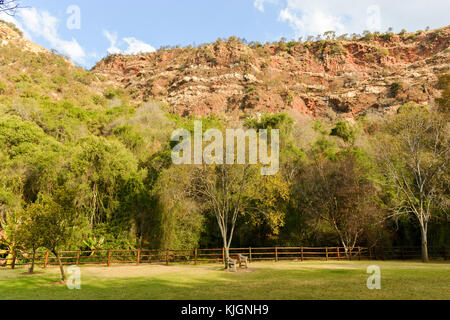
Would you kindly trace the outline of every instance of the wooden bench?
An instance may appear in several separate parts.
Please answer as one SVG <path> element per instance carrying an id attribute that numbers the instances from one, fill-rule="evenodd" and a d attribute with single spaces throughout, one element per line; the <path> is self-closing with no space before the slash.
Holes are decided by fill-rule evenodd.
<path id="1" fill-rule="evenodd" d="M 243 266 L 247 269 L 248 269 L 248 265 L 249 261 L 248 257 L 241 254 L 239 254 L 239 260 L 240 268 L 244 267 Z"/>
<path id="2" fill-rule="evenodd" d="M 227 262 L 228 266 L 228 270 L 233 270 L 233 272 L 237 272 L 237 265 L 239 262 L 239 267 L 242 268 L 244 268 L 242 267 L 248 268 L 248 257 L 245 256 L 241 254 L 240 253 L 236 259 L 230 258 L 229 257 Z"/>
<path id="3" fill-rule="evenodd" d="M 230 267 L 234 272 L 237 272 L 237 261 L 236 259 L 228 258 L 227 265 L 228 267 L 228 271 L 230 271 Z"/>

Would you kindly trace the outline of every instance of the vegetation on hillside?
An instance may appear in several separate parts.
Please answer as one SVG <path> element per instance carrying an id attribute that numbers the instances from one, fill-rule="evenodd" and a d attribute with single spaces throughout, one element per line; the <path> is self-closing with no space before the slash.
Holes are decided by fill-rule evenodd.
<path id="1" fill-rule="evenodd" d="M 165 105 L 155 101 L 133 105 L 126 90 L 107 85 L 105 79 L 70 64 L 62 57 L 52 54 L 29 54 L 13 46 L 3 46 L 0 52 L 0 250 L 33 252 L 42 247 L 56 254 L 58 249 L 92 249 L 85 244 L 93 241 L 102 249 L 219 247 L 223 245 L 214 211 L 213 198 L 206 198 L 193 184 L 218 183 L 220 170 L 208 169 L 206 181 L 199 178 L 199 168 L 192 166 L 174 166 L 171 159 L 171 133 L 177 128 L 185 128 L 192 131 L 195 118 L 178 116 L 168 113 Z M 258 120 L 250 118 L 236 124 L 217 116 L 202 119 L 204 129 L 234 127 L 265 129 L 279 129 L 281 134 L 281 171 L 270 178 L 251 173 L 240 193 L 232 246 L 293 245 L 343 245 L 348 248 L 357 245 L 419 245 L 425 231 L 408 214 L 419 205 L 428 211 L 426 233 L 429 245 L 440 246 L 450 244 L 450 227 L 447 216 L 449 203 L 448 166 L 448 76 L 442 76 L 440 85 L 444 91 L 439 111 L 408 104 L 395 115 L 382 119 L 366 117 L 351 123 L 342 121 L 334 123 L 310 121 L 300 124 L 285 114 L 265 114 Z M 440 177 L 427 192 L 432 193 L 433 201 L 415 190 L 425 187 L 417 180 L 413 167 L 402 166 L 410 161 L 422 161 L 426 167 L 436 161 L 434 176 Z M 439 148 L 439 153 L 429 153 L 433 145 L 426 145 L 419 151 L 417 159 L 403 148 L 410 125 L 431 135 L 422 137 L 428 142 L 435 141 Z M 405 175 L 401 177 L 413 191 L 403 194 L 391 171 L 386 171 L 386 163 L 391 163 Z M 378 142 L 388 138 L 393 149 L 387 150 L 389 158 L 380 158 Z M 439 131 L 439 141 L 431 139 Z M 43 236 L 36 239 L 36 229 Z"/>

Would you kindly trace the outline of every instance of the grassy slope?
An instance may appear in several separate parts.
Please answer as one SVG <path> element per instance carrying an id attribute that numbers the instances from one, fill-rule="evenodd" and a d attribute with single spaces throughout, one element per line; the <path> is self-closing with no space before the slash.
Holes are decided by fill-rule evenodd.
<path id="1" fill-rule="evenodd" d="M 58 279 L 58 270 L 54 268 L 44 271 L 40 269 L 38 274 L 30 276 L 24 274 L 25 269 L 13 270 L 0 270 L 0 299 L 119 299 L 146 299 L 150 300 L 169 299 L 228 299 L 235 300 L 262 299 L 311 300 L 331 299 L 450 299 L 450 264 L 424 264 L 412 262 L 385 262 L 377 262 L 301 263 L 253 263 L 249 271 L 236 274 L 223 271 L 219 265 L 185 266 L 118 266 L 110 268 L 94 267 L 82 267 L 82 290 L 68 290 L 65 286 L 54 284 Z M 382 290 L 372 292 L 366 288 L 366 267 L 372 264 L 380 265 L 382 272 Z"/>

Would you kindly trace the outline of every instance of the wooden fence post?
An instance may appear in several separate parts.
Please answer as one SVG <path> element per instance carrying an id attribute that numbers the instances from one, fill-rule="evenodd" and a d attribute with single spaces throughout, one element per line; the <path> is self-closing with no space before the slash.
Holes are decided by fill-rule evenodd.
<path id="1" fill-rule="evenodd" d="M 11 266 L 11 269 L 15 269 L 16 262 L 17 256 L 16 258 L 16 254 L 13 254 Z"/>
<path id="2" fill-rule="evenodd" d="M 345 256 L 341 254 L 340 247 L 319 247 L 310 248 L 309 250 L 325 250 L 325 257 L 327 262 L 331 261 L 336 258 L 335 253 L 337 253 L 337 261 L 347 260 L 352 261 L 357 258 L 361 261 L 365 259 L 374 260 L 398 259 L 400 254 L 402 259 L 406 260 L 412 256 L 412 248 L 409 252 L 407 247 L 397 247 L 387 250 L 383 247 L 360 247 L 349 248 L 344 252 Z M 265 250 L 269 260 L 272 253 L 268 250 L 274 250 L 274 258 L 275 262 L 292 259 L 298 261 L 297 254 L 300 254 L 301 263 L 311 257 L 306 254 L 308 254 L 308 248 L 302 247 L 292 247 L 286 248 L 277 246 L 269 248 L 259 248 L 261 250 Z M 121 258 L 121 255 L 112 255 L 113 252 L 123 252 L 120 250 L 103 250 L 102 254 L 107 253 L 107 261 L 104 261 L 105 256 L 99 256 L 97 260 L 81 261 L 82 256 L 82 251 L 73 251 L 72 255 L 65 258 L 72 262 L 76 259 L 76 267 L 84 263 L 107 262 L 107 266 L 111 267 L 114 262 L 114 258 Z M 171 262 L 180 262 L 176 255 L 178 250 L 165 249 L 165 258 L 163 255 L 164 250 L 156 250 L 158 261 L 167 265 Z M 22 262 L 28 260 L 20 255 L 11 255 L 7 267 L 16 268 Z M 129 250 L 125 252 L 132 252 L 134 257 L 126 261 L 134 260 L 138 266 L 142 263 L 142 253 L 147 250 L 138 249 L 140 250 Z M 446 260 L 448 259 L 448 247 L 442 246 L 434 249 L 433 254 Z M 46 269 L 51 263 L 50 251 L 45 251 L 45 255 L 40 252 L 38 261 L 43 260 L 43 268 Z M 191 250 L 188 261 L 192 262 L 196 265 L 200 263 L 199 258 L 202 249 L 194 248 L 194 257 Z M 253 247 L 248 247 L 249 262 L 253 262 L 254 258 L 254 254 L 259 254 L 257 249 L 255 252 Z M 213 254 L 206 254 L 214 257 L 214 261 L 220 261 L 220 253 L 216 253 L 219 249 L 210 249 Z M 222 248 L 222 262 L 225 263 L 225 248 Z M 313 251 L 312 254 L 319 254 L 311 258 L 320 258 L 320 251 Z M 282 250 L 295 250 L 285 252 Z M 300 252 L 295 251 L 300 248 Z M 138 256 L 134 256 L 135 252 Z M 280 256 L 284 254 L 286 257 Z M 248 249 L 243 249 L 244 252 Z M 119 263 L 123 262 L 115 261 Z"/>
<path id="3" fill-rule="evenodd" d="M 111 265 L 111 250 L 108 250 L 107 265 L 109 268 Z"/>
<path id="4" fill-rule="evenodd" d="M 47 250 L 44 263 L 44 269 L 46 269 L 47 268 L 48 260 L 49 253 Z"/>

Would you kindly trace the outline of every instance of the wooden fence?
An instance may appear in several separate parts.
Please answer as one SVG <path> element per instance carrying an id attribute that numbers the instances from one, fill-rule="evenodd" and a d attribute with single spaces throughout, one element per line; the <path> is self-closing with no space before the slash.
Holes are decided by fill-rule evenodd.
<path id="1" fill-rule="evenodd" d="M 270 261 L 274 262 L 285 261 L 304 261 L 313 260 L 326 261 L 357 260 L 404 260 L 421 258 L 421 247 L 403 247 L 375 248 L 357 247 L 347 252 L 341 247 L 269 247 L 267 248 L 230 248 L 230 256 L 235 257 L 240 254 L 248 256 L 250 262 L 261 261 Z M 207 263 L 225 263 L 225 249 L 160 250 L 143 250 L 107 250 L 85 251 L 64 251 L 58 252 L 63 265 L 101 265 L 110 266 L 114 264 L 151 264 L 190 263 L 194 264 Z M 23 252 L 11 257 L 6 253 L 0 255 L 0 267 L 11 267 L 29 265 L 31 261 L 31 254 Z M 39 251 L 36 255 L 35 264 L 44 268 L 59 265 L 56 257 L 49 252 Z M 449 247 L 429 247 L 430 258 L 446 260 L 450 256 Z"/>

